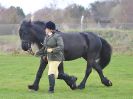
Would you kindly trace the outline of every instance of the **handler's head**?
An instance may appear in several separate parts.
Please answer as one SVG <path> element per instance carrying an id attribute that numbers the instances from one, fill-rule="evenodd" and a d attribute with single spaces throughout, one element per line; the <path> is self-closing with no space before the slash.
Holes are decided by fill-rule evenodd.
<path id="1" fill-rule="evenodd" d="M 51 21 L 48 21 L 46 24 L 45 29 L 46 27 L 45 31 L 48 32 L 53 32 L 56 28 L 55 23 Z"/>

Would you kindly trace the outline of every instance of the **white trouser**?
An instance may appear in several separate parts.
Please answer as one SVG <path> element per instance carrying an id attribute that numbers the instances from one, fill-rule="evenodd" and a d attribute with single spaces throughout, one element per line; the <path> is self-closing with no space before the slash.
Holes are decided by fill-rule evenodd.
<path id="1" fill-rule="evenodd" d="M 60 65 L 61 61 L 49 61 L 48 59 L 48 64 L 49 68 L 48 71 L 48 75 L 54 74 L 56 79 L 57 77 L 58 79 L 58 71 L 59 63 Z"/>

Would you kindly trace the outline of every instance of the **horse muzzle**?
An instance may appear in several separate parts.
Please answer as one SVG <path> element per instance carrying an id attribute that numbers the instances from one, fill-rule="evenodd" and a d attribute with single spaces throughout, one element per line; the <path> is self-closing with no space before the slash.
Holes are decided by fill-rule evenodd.
<path id="1" fill-rule="evenodd" d="M 31 43 L 26 41 L 22 41 L 22 48 L 23 50 L 28 52 L 29 54 L 34 55 L 34 53 L 31 47 Z"/>
<path id="2" fill-rule="evenodd" d="M 26 41 L 22 41 L 22 42 L 21 46 L 24 51 L 28 51 L 31 47 L 31 43 Z"/>

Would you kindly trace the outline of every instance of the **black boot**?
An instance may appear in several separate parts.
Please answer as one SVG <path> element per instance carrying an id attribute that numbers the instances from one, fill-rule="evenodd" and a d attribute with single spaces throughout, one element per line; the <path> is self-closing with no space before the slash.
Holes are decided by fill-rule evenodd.
<path id="1" fill-rule="evenodd" d="M 77 88 L 76 83 L 77 77 L 71 76 L 68 75 L 64 73 L 60 73 L 58 76 L 59 79 L 63 79 L 69 87 L 73 90 Z"/>
<path id="2" fill-rule="evenodd" d="M 55 76 L 56 75 L 52 74 L 48 76 L 49 80 L 49 91 L 48 89 L 49 93 L 54 93 L 55 80 Z"/>

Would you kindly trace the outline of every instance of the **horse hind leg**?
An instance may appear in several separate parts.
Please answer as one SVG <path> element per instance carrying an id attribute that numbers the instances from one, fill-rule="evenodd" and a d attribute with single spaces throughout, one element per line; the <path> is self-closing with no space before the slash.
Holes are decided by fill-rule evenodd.
<path id="1" fill-rule="evenodd" d="M 84 89 L 85 87 L 86 82 L 89 76 L 92 71 L 92 68 L 94 61 L 93 59 L 88 60 L 90 59 L 87 60 L 87 65 L 85 75 L 83 79 L 79 85 L 78 88 L 80 89 Z"/>
<path id="2" fill-rule="evenodd" d="M 98 62 L 95 62 L 93 67 L 97 72 L 98 73 L 102 83 L 103 84 L 106 86 L 112 86 L 112 82 L 105 77 L 101 68 L 97 63 Z"/>

